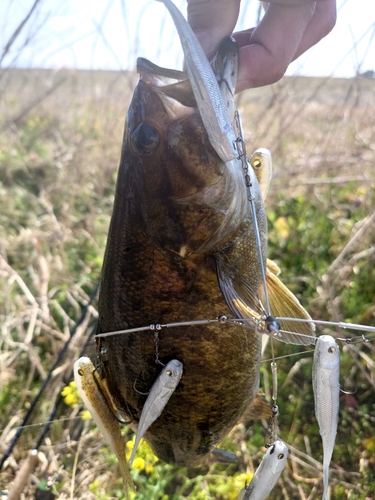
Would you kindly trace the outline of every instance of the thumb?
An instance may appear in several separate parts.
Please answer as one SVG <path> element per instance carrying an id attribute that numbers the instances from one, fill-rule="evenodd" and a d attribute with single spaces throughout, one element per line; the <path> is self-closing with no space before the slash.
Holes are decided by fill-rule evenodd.
<path id="1" fill-rule="evenodd" d="M 209 59 L 216 53 L 219 45 L 223 38 L 232 34 L 238 17 L 240 5 L 240 0 L 188 0 L 188 5 L 187 9 L 188 17 L 188 22 L 195 33 Z"/>

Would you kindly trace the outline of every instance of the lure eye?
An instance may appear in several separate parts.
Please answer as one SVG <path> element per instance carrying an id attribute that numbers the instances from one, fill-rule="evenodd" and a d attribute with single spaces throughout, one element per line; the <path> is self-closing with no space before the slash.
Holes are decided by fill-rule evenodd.
<path id="1" fill-rule="evenodd" d="M 166 372 L 168 376 L 172 376 L 172 371 L 171 370 L 167 370 Z"/>
<path id="2" fill-rule="evenodd" d="M 78 375 L 82 377 L 84 375 L 84 371 L 80 368 L 79 370 L 78 368 Z"/>
<path id="3" fill-rule="evenodd" d="M 147 156 L 153 153 L 157 147 L 160 141 L 159 133 L 155 127 L 149 123 L 143 122 L 135 129 L 131 136 L 132 145 L 135 152 L 142 156 Z"/>
<path id="4" fill-rule="evenodd" d="M 262 165 L 261 160 L 258 158 L 254 158 L 251 163 L 252 167 L 256 169 L 259 169 Z"/>
<path id="5" fill-rule="evenodd" d="M 336 349 L 334 347 L 330 346 L 328 349 L 328 353 L 332 354 L 334 353 Z"/>
<path id="6" fill-rule="evenodd" d="M 280 460 L 282 460 L 284 457 L 284 455 L 285 454 L 281 453 L 276 457 Z"/>

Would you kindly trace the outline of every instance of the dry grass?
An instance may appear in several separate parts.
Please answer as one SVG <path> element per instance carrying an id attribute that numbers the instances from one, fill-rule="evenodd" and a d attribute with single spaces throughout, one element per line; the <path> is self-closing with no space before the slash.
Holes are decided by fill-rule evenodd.
<path id="1" fill-rule="evenodd" d="M 1 334 L 0 341 L 1 385 L 0 408 L 0 452 L 5 451 L 70 334 L 98 280 L 113 201 L 113 194 L 121 147 L 124 115 L 136 80 L 136 75 L 111 72 L 62 72 L 9 70 L 0 74 L 0 309 Z M 375 107 L 374 80 L 362 80 L 285 79 L 275 86 L 246 92 L 238 98 L 249 152 L 258 147 L 268 147 L 274 155 L 275 174 L 267 205 L 270 218 L 270 251 L 282 267 L 285 279 L 316 318 L 338 320 L 354 318 L 366 324 L 375 324 L 374 288 L 364 281 L 356 285 L 355 276 L 370 275 L 375 263 L 373 222 L 356 237 L 374 211 Z M 78 498 L 87 499 L 120 497 L 121 485 L 116 473 L 114 458 L 104 449 L 95 429 L 78 417 L 78 407 L 62 404 L 40 449 L 40 461 L 21 499 L 33 498 L 36 486 L 51 475 L 61 499 Z M 368 471 L 375 466 L 373 461 L 374 443 L 355 426 L 366 421 L 371 428 L 375 419 L 375 348 L 370 344 L 343 347 L 352 353 L 345 362 L 342 385 L 352 391 L 358 382 L 358 395 L 345 397 L 341 425 L 344 435 L 338 438 L 338 446 L 345 447 L 345 430 L 358 435 L 339 456 L 342 463 L 333 463 L 340 486 L 334 498 L 361 498 L 374 492 L 364 487 L 375 479 Z M 316 426 L 311 434 L 307 429 L 311 422 L 311 385 L 305 359 L 290 358 L 285 366 L 280 360 L 279 372 L 284 373 L 284 412 L 293 416 L 284 427 L 283 439 L 296 448 L 275 498 L 316 499 L 321 494 L 319 456 L 312 457 L 309 446 L 320 446 Z M 8 489 L 29 449 L 33 447 L 62 389 L 70 381 L 72 364 L 77 357 L 97 316 L 94 303 L 69 344 L 62 360 L 55 369 L 43 395 L 5 466 L 0 482 L 0 489 Z M 249 471 L 259 457 L 261 427 L 252 434 L 254 446 L 250 453 L 246 452 L 245 440 L 250 432 L 240 425 L 231 438 L 245 454 L 240 466 Z M 328 250 L 323 253 L 323 233 L 331 230 Z M 280 219 L 287 222 L 287 234 L 280 234 Z M 357 445 L 355 465 L 347 458 Z M 308 227 L 309 216 L 317 224 L 315 241 L 314 228 Z M 215 498 L 193 494 L 189 498 Z M 264 384 L 267 390 L 267 373 L 264 369 Z M 292 353 L 283 347 L 279 354 Z M 306 211 L 304 219 L 297 210 Z"/>

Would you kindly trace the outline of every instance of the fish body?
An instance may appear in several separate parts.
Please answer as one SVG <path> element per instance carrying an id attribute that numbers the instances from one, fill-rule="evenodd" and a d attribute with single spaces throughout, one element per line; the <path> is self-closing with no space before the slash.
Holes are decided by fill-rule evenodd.
<path id="1" fill-rule="evenodd" d="M 288 454 L 288 449 L 285 443 L 280 440 L 277 440 L 268 448 L 249 485 L 245 489 L 241 491 L 238 500 L 263 500 L 267 499 L 280 476 L 285 466 Z"/>
<path id="2" fill-rule="evenodd" d="M 315 406 L 315 412 L 323 444 L 323 500 L 327 500 L 328 496 L 329 472 L 329 467 L 334 447 L 338 424 L 339 398 L 340 387 L 339 383 L 340 363 L 340 359 L 339 348 L 334 338 L 329 335 L 323 335 L 317 338 L 314 354 L 313 369 L 313 386 Z"/>
<path id="3" fill-rule="evenodd" d="M 161 324 L 227 316 L 253 318 L 252 328 L 215 323 L 203 326 L 171 327 L 156 331 L 144 331 L 97 338 L 97 354 L 100 368 L 116 407 L 135 432 L 139 426 L 147 392 L 159 375 L 160 367 L 155 359 L 166 365 L 173 358 L 183 363 L 184 375 L 159 416 L 143 435 L 158 457 L 168 462 L 191 466 L 203 463 L 232 427 L 254 408 L 259 384 L 261 337 L 254 327 L 265 312 L 259 297 L 267 252 L 267 222 L 261 191 L 253 168 L 248 169 L 260 237 L 260 253 L 257 245 L 241 161 L 236 158 L 226 160 L 202 117 L 201 109 L 210 106 L 210 117 L 217 120 L 219 129 L 231 130 L 231 117 L 219 112 L 217 103 L 221 93 L 224 107 L 231 112 L 237 71 L 227 70 L 237 64 L 238 52 L 234 40 L 227 38 L 221 46 L 214 67 L 214 78 L 219 84 L 220 95 L 213 100 L 202 90 L 204 75 L 194 78 L 178 71 L 159 68 L 145 59 L 137 59 L 140 76 L 127 115 L 116 192 L 103 266 L 99 302 L 98 334 Z M 201 60 L 189 65 L 191 72 L 201 71 Z M 184 48 L 193 43 L 189 34 L 184 33 Z M 266 410 L 257 416 L 270 417 L 269 406 Z M 193 51 L 193 59 L 202 56 Z"/>
<path id="4" fill-rule="evenodd" d="M 102 273 L 99 303 L 99 333 L 139 327 L 151 324 L 230 316 L 235 299 L 246 301 L 259 318 L 263 311 L 256 294 L 261 282 L 260 266 L 265 264 L 267 248 L 267 223 L 262 198 L 254 171 L 251 175 L 255 190 L 255 203 L 262 244 L 262 256 L 257 250 L 240 161 L 223 162 L 211 145 L 197 106 L 185 106 L 168 95 L 171 91 L 187 96 L 180 80 L 155 74 L 155 69 L 140 59 L 138 67 L 141 76 L 128 111 L 114 205 Z M 159 360 L 166 365 L 171 359 L 177 359 L 184 365 L 184 375 L 161 414 L 144 435 L 158 456 L 165 461 L 191 465 L 200 464 L 239 420 L 256 396 L 259 385 L 261 336 L 253 330 L 217 324 L 202 326 L 176 327 L 161 330 L 158 335 Z M 139 393 L 149 391 L 161 370 L 155 362 L 156 346 L 153 332 L 137 332 L 97 339 L 97 351 L 109 391 L 124 419 L 134 419 L 130 425 L 136 432 L 147 397 Z M 225 301 L 218 282 L 218 269 L 232 297 Z M 244 283 L 250 292 L 249 298 L 240 297 Z M 190 100 L 195 100 L 191 90 Z"/>
<path id="5" fill-rule="evenodd" d="M 145 432 L 160 415 L 177 386 L 182 376 L 183 370 L 183 364 L 177 360 L 171 360 L 163 369 L 153 385 L 143 408 L 137 431 L 135 442 L 129 462 L 130 466 L 132 465 L 138 445 Z"/>
<path id="6" fill-rule="evenodd" d="M 86 407 L 91 414 L 96 424 L 111 448 L 113 453 L 116 455 L 122 475 L 127 500 L 129 499 L 128 490 L 129 484 L 134 490 L 135 487 L 127 466 L 126 459 L 124 442 L 121 435 L 120 426 L 115 416 L 115 410 L 111 403 L 111 397 L 106 392 L 106 387 L 102 384 L 98 375 L 95 371 L 94 366 L 90 359 L 86 357 L 80 357 L 74 364 L 74 379 L 79 393 Z"/>

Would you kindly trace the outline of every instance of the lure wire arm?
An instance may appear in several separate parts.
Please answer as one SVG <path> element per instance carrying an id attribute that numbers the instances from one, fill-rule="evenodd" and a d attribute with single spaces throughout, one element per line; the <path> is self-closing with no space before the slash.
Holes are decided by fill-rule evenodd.
<path id="1" fill-rule="evenodd" d="M 267 288 L 265 272 L 265 265 L 262 261 L 262 251 L 259 230 L 256 214 L 256 210 L 254 202 L 255 198 L 253 194 L 251 178 L 248 173 L 248 159 L 246 153 L 246 148 L 244 140 L 241 121 L 238 110 L 235 110 L 234 117 L 237 135 L 236 143 L 238 152 L 238 158 L 241 162 L 243 171 L 244 172 L 245 182 L 248 194 L 248 200 L 250 204 L 257 248 L 260 262 L 261 274 L 264 290 L 267 316 L 271 315 L 270 307 Z"/>
<path id="2" fill-rule="evenodd" d="M 278 330 L 278 326 L 280 320 L 308 323 L 312 323 L 318 325 L 337 327 L 345 329 L 363 330 L 363 331 L 375 334 L 375 327 L 367 325 L 363 325 L 351 323 L 326 321 L 320 320 L 269 316 L 261 319 L 253 317 L 243 318 L 228 318 L 224 315 L 214 319 L 195 320 L 191 321 L 173 322 L 164 324 L 154 323 L 150 325 L 141 327 L 100 333 L 95 335 L 96 338 L 102 338 L 122 334 L 128 334 L 146 331 L 159 331 L 165 328 L 172 328 L 188 326 L 202 326 L 216 323 L 227 324 L 233 326 L 240 326 L 245 327 L 249 325 L 253 327 L 257 333 L 262 334 L 273 333 L 270 338 L 278 338 L 277 333 L 285 330 Z M 354 343 L 368 343 L 375 339 L 375 335 L 366 336 L 363 335 L 345 338 L 336 337 L 336 340 L 349 344 Z M 304 336 L 311 338 L 310 336 L 299 333 L 285 331 L 286 333 L 298 335 L 299 337 Z"/>
<path id="3" fill-rule="evenodd" d="M 239 154 L 238 158 L 241 162 L 245 178 L 245 182 L 248 194 L 248 200 L 250 204 L 255 236 L 261 271 L 261 277 L 264 291 L 267 316 L 265 320 L 266 329 L 269 333 L 276 334 L 280 332 L 280 324 L 271 314 L 270 306 L 267 287 L 265 264 L 262 259 L 262 250 L 258 224 L 256 215 L 255 198 L 253 194 L 253 187 L 249 173 L 248 166 L 248 159 L 246 153 L 246 148 L 243 134 L 241 120 L 237 109 L 234 115 L 236 130 L 238 136 L 236 140 Z M 273 344 L 273 335 L 270 340 L 272 356 L 271 368 L 272 374 L 272 401 L 273 399 L 272 414 L 269 424 L 269 433 L 271 444 L 277 440 L 277 417 L 279 413 L 277 403 L 277 366 L 275 359 Z M 257 322 L 256 331 L 260 330 Z"/>

